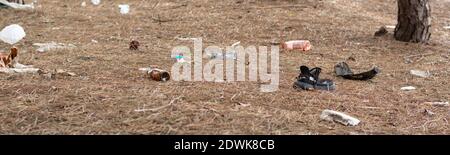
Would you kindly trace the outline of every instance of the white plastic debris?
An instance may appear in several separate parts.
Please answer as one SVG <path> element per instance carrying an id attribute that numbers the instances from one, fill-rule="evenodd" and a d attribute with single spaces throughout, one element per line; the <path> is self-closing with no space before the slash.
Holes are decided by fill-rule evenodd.
<path id="1" fill-rule="evenodd" d="M 397 26 L 388 25 L 384 27 L 387 27 L 385 28 L 391 29 L 395 29 L 396 27 Z"/>
<path id="2" fill-rule="evenodd" d="M 98 43 L 98 41 L 93 39 L 90 41 L 93 43 Z"/>
<path id="3" fill-rule="evenodd" d="M 146 73 L 151 71 L 155 68 L 149 67 L 147 68 L 139 68 L 139 70 Z"/>
<path id="4" fill-rule="evenodd" d="M 40 52 L 45 52 L 56 49 L 67 49 L 76 48 L 76 46 L 72 44 L 67 44 L 52 42 L 48 43 L 36 43 L 32 44 L 35 46 L 39 46 L 38 47 L 37 51 Z"/>
<path id="5" fill-rule="evenodd" d="M 332 122 L 337 122 L 347 126 L 355 126 L 359 124 L 360 122 L 361 121 L 357 119 L 346 114 L 340 112 L 329 110 L 324 110 L 321 115 L 320 117 L 323 121 L 324 120 Z"/>
<path id="6" fill-rule="evenodd" d="M 99 5 L 101 2 L 101 0 L 91 0 L 91 3 L 94 5 Z"/>
<path id="7" fill-rule="evenodd" d="M 445 29 L 450 29 L 450 26 L 444 26 L 446 27 L 442 27 Z"/>
<path id="8" fill-rule="evenodd" d="M 416 88 L 412 86 L 405 86 L 407 87 L 402 87 L 401 90 L 404 91 L 409 91 L 416 90 Z"/>
<path id="9" fill-rule="evenodd" d="M 2 41 L 12 45 L 18 42 L 23 39 L 26 35 L 25 31 L 24 30 L 20 25 L 14 24 L 6 27 L 1 31 L 0 32 L 0 40 L 2 40 Z"/>
<path id="10" fill-rule="evenodd" d="M 426 109 L 423 111 L 424 114 L 429 116 L 433 116 L 436 114 L 430 110 Z"/>
<path id="11" fill-rule="evenodd" d="M 28 4 L 21 4 L 17 3 L 9 2 L 5 0 L 0 0 L 0 4 L 2 4 L 8 7 L 15 9 L 20 9 L 24 10 L 29 9 L 34 9 L 34 3 Z"/>
<path id="12" fill-rule="evenodd" d="M 35 68 L 31 65 L 24 65 L 19 63 L 15 63 L 13 66 L 13 68 L 1 67 L 0 68 L 0 73 L 5 73 L 9 74 L 18 73 L 37 73 L 41 70 L 39 68 Z"/>
<path id="13" fill-rule="evenodd" d="M 130 9 L 129 7 L 130 6 L 126 4 L 122 4 L 117 6 L 120 8 L 120 13 L 123 14 L 128 14 Z"/>
<path id="14" fill-rule="evenodd" d="M 76 74 L 75 73 L 66 71 L 61 69 L 57 69 L 56 72 L 57 75 L 68 76 L 76 76 Z"/>
<path id="15" fill-rule="evenodd" d="M 426 102 L 426 104 L 429 104 L 433 106 L 442 107 L 446 107 L 450 106 L 449 103 L 450 102 Z"/>
<path id="16" fill-rule="evenodd" d="M 428 71 L 414 70 L 410 70 L 410 74 L 412 74 L 412 75 L 424 78 L 430 77 L 431 75 L 432 74 Z"/>
<path id="17" fill-rule="evenodd" d="M 85 1 L 84 0 L 81 4 L 82 7 L 86 7 L 86 5 L 87 5 Z"/>

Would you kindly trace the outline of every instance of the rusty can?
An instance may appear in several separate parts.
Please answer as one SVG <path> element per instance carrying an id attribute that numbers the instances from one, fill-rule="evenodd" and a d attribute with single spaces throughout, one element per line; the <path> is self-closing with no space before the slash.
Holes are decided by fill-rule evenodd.
<path id="1" fill-rule="evenodd" d="M 155 80 L 156 81 L 166 81 L 170 80 L 170 75 L 167 71 L 159 69 L 151 69 L 153 70 L 148 71 L 148 73 L 151 79 Z"/>

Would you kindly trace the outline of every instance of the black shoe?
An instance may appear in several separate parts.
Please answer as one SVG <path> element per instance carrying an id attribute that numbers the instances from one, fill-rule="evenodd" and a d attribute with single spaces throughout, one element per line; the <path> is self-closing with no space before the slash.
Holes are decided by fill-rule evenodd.
<path id="1" fill-rule="evenodd" d="M 339 62 L 335 67 L 335 71 L 337 76 L 340 76 L 344 78 L 344 79 L 355 80 L 368 80 L 374 78 L 378 73 L 379 75 L 380 71 L 377 67 L 374 67 L 372 70 L 364 72 L 358 74 L 354 74 L 351 70 L 347 63 L 343 62 Z"/>
<path id="2" fill-rule="evenodd" d="M 335 85 L 333 81 L 332 80 L 324 79 L 319 79 L 319 76 L 321 72 L 321 68 L 317 68 L 317 67 L 310 70 L 309 69 L 309 68 L 305 66 L 301 66 L 300 68 L 301 74 L 297 77 L 297 81 L 295 82 L 293 87 L 297 89 L 300 88 L 304 90 L 312 90 L 316 89 L 321 90 L 326 90 L 330 91 L 331 90 L 335 90 Z"/>

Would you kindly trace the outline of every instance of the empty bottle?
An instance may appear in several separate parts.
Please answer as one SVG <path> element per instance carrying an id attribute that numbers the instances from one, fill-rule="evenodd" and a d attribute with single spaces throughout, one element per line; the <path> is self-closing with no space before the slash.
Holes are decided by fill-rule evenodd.
<path id="1" fill-rule="evenodd" d="M 312 46 L 310 42 L 311 41 L 305 40 L 292 40 L 294 41 L 290 41 L 282 43 L 281 45 L 283 49 L 292 50 L 299 50 L 306 51 L 310 50 Z"/>
<path id="2" fill-rule="evenodd" d="M 167 71 L 155 68 L 153 69 L 149 71 L 148 72 L 149 76 L 150 74 L 150 78 L 156 81 L 166 81 L 170 80 L 170 75 Z"/>

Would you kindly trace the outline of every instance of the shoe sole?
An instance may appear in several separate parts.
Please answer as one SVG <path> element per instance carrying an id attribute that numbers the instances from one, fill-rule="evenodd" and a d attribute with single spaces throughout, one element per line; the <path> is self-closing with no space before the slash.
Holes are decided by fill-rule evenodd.
<path id="1" fill-rule="evenodd" d="M 295 89 L 312 90 L 323 90 L 332 91 L 336 89 L 336 87 L 334 83 L 330 84 L 319 84 L 313 85 L 308 83 L 296 81 L 293 86 Z"/>

